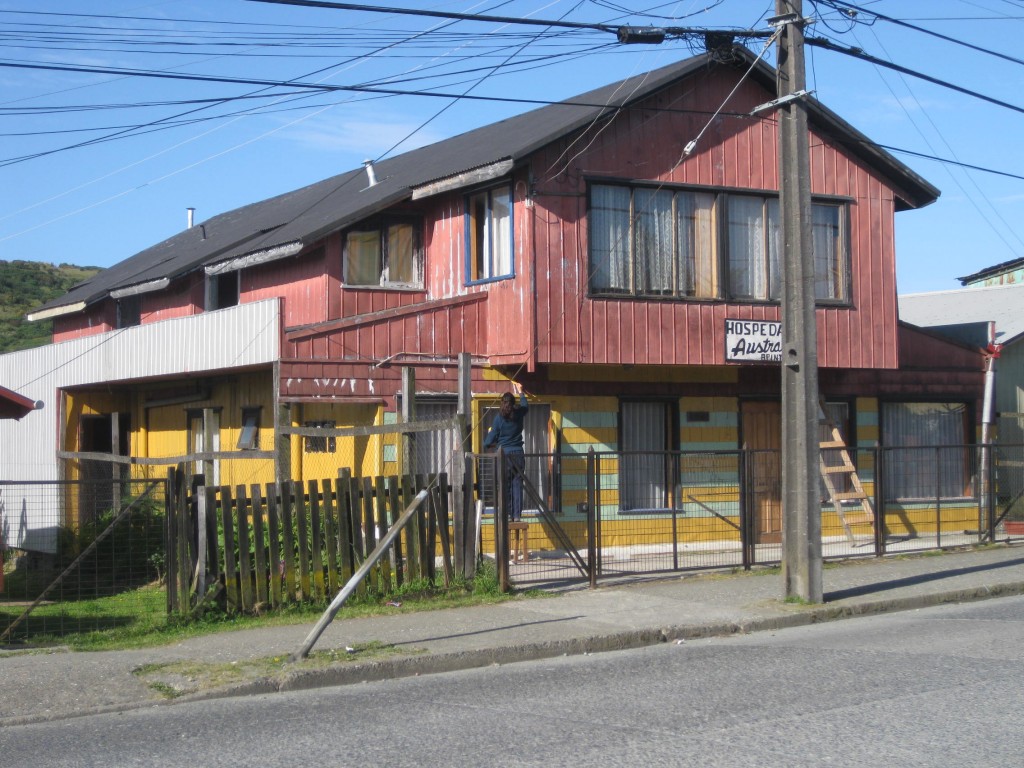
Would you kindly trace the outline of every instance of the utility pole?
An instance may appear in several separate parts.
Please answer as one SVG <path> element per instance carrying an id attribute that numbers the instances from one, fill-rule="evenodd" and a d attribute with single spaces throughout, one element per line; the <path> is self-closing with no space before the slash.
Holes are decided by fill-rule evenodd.
<path id="1" fill-rule="evenodd" d="M 781 27 L 778 48 L 780 210 L 783 236 L 782 313 L 783 346 L 781 372 L 782 434 L 783 575 L 785 596 L 816 603 L 823 601 L 822 577 L 818 418 L 819 403 L 813 257 L 812 252 L 808 124 L 805 104 L 799 93 L 805 90 L 805 72 L 802 0 L 776 0 L 777 17 L 771 21 Z"/>

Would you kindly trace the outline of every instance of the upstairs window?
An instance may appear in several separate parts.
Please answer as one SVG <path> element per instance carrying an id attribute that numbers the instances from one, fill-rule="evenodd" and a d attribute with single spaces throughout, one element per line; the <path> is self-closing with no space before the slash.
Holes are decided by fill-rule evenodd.
<path id="1" fill-rule="evenodd" d="M 419 288 L 422 284 L 422 251 L 420 241 L 420 227 L 416 221 L 391 219 L 374 222 L 347 232 L 345 242 L 345 284 L 353 286 L 374 286 L 408 288 Z"/>
<path id="2" fill-rule="evenodd" d="M 760 300 L 779 300 L 781 296 L 781 270 L 779 260 L 781 243 L 778 199 L 733 195 L 727 201 L 728 271 L 730 294 L 732 298 Z"/>
<path id="3" fill-rule="evenodd" d="M 116 328 L 127 328 L 140 325 L 141 321 L 141 298 L 138 296 L 127 296 L 116 301 Z"/>
<path id="4" fill-rule="evenodd" d="M 733 299 L 752 301 L 777 301 L 781 299 L 781 230 L 778 198 L 766 196 L 657 187 L 597 184 L 591 186 L 589 224 L 591 294 L 662 298 Z M 815 275 L 815 298 L 820 301 L 848 301 L 848 256 L 846 242 L 844 204 L 812 203 L 812 245 Z"/>
<path id="5" fill-rule="evenodd" d="M 510 187 L 503 186 L 482 191 L 467 197 L 466 202 L 467 251 L 468 255 L 467 282 L 476 282 L 512 276 L 513 272 L 512 196 Z"/>
<path id="6" fill-rule="evenodd" d="M 601 185 L 594 185 L 591 194 L 590 228 L 592 269 L 591 286 L 593 292 L 645 296 L 715 298 L 720 295 L 714 234 L 715 196 L 709 193 Z"/>
<path id="7" fill-rule="evenodd" d="M 205 310 L 210 311 L 237 306 L 239 302 L 240 288 L 239 290 L 240 272 L 233 271 L 220 274 L 208 275 L 206 279 L 205 292 Z"/>

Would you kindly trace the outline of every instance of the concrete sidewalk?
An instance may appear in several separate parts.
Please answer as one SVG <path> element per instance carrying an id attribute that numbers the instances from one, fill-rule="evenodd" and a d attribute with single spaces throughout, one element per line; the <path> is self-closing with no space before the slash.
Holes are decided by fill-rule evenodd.
<path id="1" fill-rule="evenodd" d="M 551 597 L 528 598 L 487 606 L 405 613 L 398 607 L 393 615 L 333 622 L 316 643 L 313 652 L 337 651 L 337 659 L 289 663 L 286 658 L 300 648 L 314 623 L 222 633 L 159 648 L 113 652 L 11 651 L 0 653 L 0 726 L 56 719 L 199 699 L 334 685 L 476 667 L 568 654 L 630 648 L 682 639 L 779 628 L 855 616 L 1024 593 L 1024 547 L 999 545 L 978 550 L 895 558 L 858 560 L 827 566 L 824 572 L 825 604 L 812 607 L 783 603 L 781 581 L 777 573 L 670 576 L 564 592 Z"/>

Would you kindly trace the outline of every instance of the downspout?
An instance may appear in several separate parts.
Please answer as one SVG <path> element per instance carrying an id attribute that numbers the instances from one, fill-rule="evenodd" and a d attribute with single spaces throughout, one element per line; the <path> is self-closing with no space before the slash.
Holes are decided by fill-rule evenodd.
<path id="1" fill-rule="evenodd" d="M 995 322 L 989 321 L 988 345 L 985 351 L 985 377 L 982 419 L 982 450 L 980 460 L 981 492 L 981 511 L 984 516 L 983 520 L 988 521 L 992 519 L 992 510 L 990 510 L 991 494 L 989 471 L 992 449 L 991 442 L 993 433 L 994 415 L 994 391 L 996 371 L 996 361 L 999 357 L 1000 345 L 995 343 Z M 989 530 L 990 524 L 986 522 L 978 527 L 983 531 Z"/>

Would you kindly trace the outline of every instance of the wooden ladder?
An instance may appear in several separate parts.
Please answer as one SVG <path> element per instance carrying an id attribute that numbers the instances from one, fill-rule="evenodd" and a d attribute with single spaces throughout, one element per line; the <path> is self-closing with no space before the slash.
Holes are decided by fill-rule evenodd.
<path id="1" fill-rule="evenodd" d="M 876 520 L 871 500 L 864 489 L 838 426 L 830 419 L 823 399 L 819 404 L 819 423 L 827 428 L 829 436 L 819 443 L 819 465 L 821 475 L 829 495 L 829 499 L 842 525 L 848 541 L 852 544 L 858 544 L 851 526 L 858 525 L 872 525 L 872 534 Z M 839 491 L 836 486 L 847 484 L 837 482 L 837 478 L 848 477 L 850 490 Z M 839 464 L 827 465 L 824 451 L 829 451 L 831 456 L 839 458 Z M 856 509 L 843 508 L 845 504 L 856 505 Z"/>

